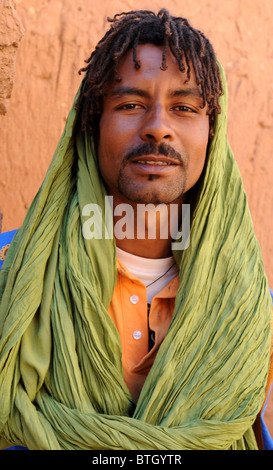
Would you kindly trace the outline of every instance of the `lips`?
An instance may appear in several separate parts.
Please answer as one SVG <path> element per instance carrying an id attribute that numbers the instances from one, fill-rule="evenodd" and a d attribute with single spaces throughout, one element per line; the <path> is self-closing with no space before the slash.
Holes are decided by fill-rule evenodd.
<path id="1" fill-rule="evenodd" d="M 174 165 L 174 163 L 172 162 L 168 162 L 157 160 L 159 161 L 149 160 L 137 160 L 136 163 L 139 163 L 149 165 L 157 165 L 159 166 L 166 165 L 164 166 L 169 165 Z"/>
<path id="2" fill-rule="evenodd" d="M 181 163 L 171 158 L 166 157 L 162 155 L 144 155 L 146 156 L 132 158 L 129 162 L 134 169 L 134 173 L 143 176 L 150 176 L 154 175 L 159 177 L 170 176 L 176 169 L 180 167 Z"/>
<path id="3" fill-rule="evenodd" d="M 155 166 L 161 166 L 176 165 L 180 165 L 180 162 L 177 161 L 160 155 L 161 156 L 152 156 L 148 155 L 150 156 L 145 156 L 132 159 L 131 162 L 141 164 Z"/>

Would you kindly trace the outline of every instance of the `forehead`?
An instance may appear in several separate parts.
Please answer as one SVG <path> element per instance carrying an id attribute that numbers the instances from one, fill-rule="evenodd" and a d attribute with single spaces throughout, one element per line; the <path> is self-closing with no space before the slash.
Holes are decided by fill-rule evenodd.
<path id="1" fill-rule="evenodd" d="M 197 87 L 194 71 L 191 66 L 191 73 L 190 80 L 187 81 L 187 73 L 179 70 L 178 62 L 169 49 L 166 50 L 167 70 L 161 70 L 164 48 L 150 44 L 146 44 L 137 46 L 137 57 L 140 63 L 140 68 L 136 70 L 133 58 L 133 53 L 130 49 L 127 54 L 122 58 L 117 68 L 117 74 L 120 80 L 114 82 L 109 86 L 112 90 L 119 87 L 122 84 L 128 84 L 132 85 L 136 83 L 141 83 L 143 86 L 148 87 L 156 83 L 162 86 L 166 85 L 170 89 Z"/>

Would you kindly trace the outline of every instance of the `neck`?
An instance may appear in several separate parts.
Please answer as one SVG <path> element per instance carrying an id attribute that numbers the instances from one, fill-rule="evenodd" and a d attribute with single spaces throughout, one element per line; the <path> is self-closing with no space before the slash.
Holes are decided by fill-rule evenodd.
<path id="1" fill-rule="evenodd" d="M 114 231 L 117 247 L 129 253 L 142 257 L 155 259 L 168 257 L 172 255 L 171 245 L 173 240 L 174 233 L 180 228 L 182 216 L 182 209 L 183 197 L 173 203 L 169 204 L 144 204 L 128 202 L 125 204 L 114 197 L 113 199 L 114 227 Z"/>
<path id="2" fill-rule="evenodd" d="M 158 244 L 158 242 L 154 240 L 130 240 L 126 239 L 122 240 L 117 240 L 116 238 L 116 243 L 119 248 L 127 252 L 140 257 L 153 259 L 166 258 L 172 255 L 171 246 L 171 241 L 168 240 L 163 243 Z"/>

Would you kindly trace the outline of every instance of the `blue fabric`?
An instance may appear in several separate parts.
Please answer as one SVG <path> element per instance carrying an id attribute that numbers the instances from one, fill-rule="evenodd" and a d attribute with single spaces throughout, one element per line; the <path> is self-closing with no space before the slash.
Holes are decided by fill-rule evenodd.
<path id="1" fill-rule="evenodd" d="M 23 447 L 18 445 L 19 446 L 15 446 L 5 449 L 2 450 L 28 450 L 28 449 L 27 447 Z"/>
<path id="2" fill-rule="evenodd" d="M 266 408 L 269 398 L 270 394 L 272 390 L 272 384 L 269 392 L 265 405 L 261 414 L 261 422 L 262 430 L 264 445 L 264 449 L 267 450 L 273 450 L 273 440 L 264 422 L 263 418 Z M 273 293 L 271 289 L 270 290 L 271 296 L 273 302 Z"/>
<path id="3" fill-rule="evenodd" d="M 273 440 L 264 422 L 263 417 L 263 416 L 265 412 L 269 397 L 272 389 L 272 384 L 269 392 L 265 405 L 261 414 L 261 422 L 262 430 L 264 445 L 264 450 L 273 450 Z"/>
<path id="4" fill-rule="evenodd" d="M 273 440 L 264 422 L 263 418 L 266 408 L 268 402 L 269 396 L 271 392 L 272 386 L 271 387 L 264 408 L 261 415 L 261 422 L 262 430 L 264 445 L 264 449 L 267 450 L 273 450 Z M 12 231 L 0 234 L 0 251 L 3 246 L 4 246 L 11 243 L 12 240 L 17 230 Z M 28 450 L 26 447 L 18 446 L 14 446 L 4 450 Z M 273 301 L 273 292 L 270 288 L 271 298 L 272 296 L 272 303 Z M 1 268 L 3 263 L 4 262 L 0 260 L 0 270 Z"/>
<path id="5" fill-rule="evenodd" d="M 5 246 L 11 243 L 12 240 L 17 230 L 12 230 L 14 231 L 11 231 L 3 233 L 0 234 L 0 250 Z M 2 260 L 0 260 L 0 270 L 2 266 L 2 265 L 4 261 Z"/>

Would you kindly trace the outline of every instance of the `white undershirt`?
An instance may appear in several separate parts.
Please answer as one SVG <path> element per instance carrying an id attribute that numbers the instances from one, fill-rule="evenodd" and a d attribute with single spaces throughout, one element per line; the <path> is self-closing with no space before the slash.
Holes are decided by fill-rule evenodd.
<path id="1" fill-rule="evenodd" d="M 150 305 L 153 297 L 169 284 L 169 282 L 179 274 L 179 269 L 173 256 L 165 258 L 154 259 L 139 257 L 124 251 L 117 247 L 117 257 L 126 267 L 130 273 L 139 279 L 147 288 L 147 301 Z M 157 281 L 148 287 L 153 281 Z"/>

